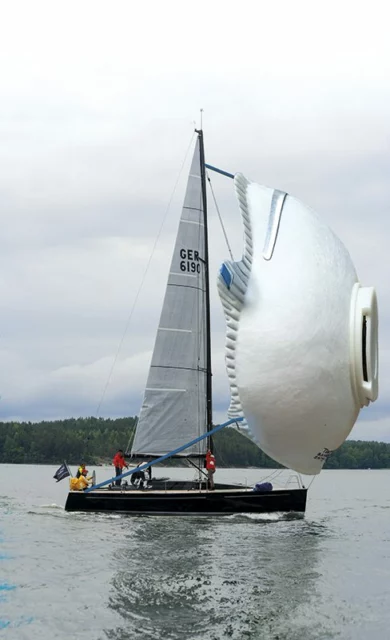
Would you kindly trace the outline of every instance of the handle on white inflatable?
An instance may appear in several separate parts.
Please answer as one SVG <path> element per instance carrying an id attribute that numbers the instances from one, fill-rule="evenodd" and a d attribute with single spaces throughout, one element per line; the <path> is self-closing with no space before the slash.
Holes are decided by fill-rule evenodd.
<path id="1" fill-rule="evenodd" d="M 350 345 L 352 386 L 355 396 L 361 407 L 368 406 L 371 401 L 375 401 L 378 396 L 378 310 L 376 293 L 374 287 L 362 287 L 359 282 L 354 284 L 351 298 L 350 331 L 351 341 Z"/>

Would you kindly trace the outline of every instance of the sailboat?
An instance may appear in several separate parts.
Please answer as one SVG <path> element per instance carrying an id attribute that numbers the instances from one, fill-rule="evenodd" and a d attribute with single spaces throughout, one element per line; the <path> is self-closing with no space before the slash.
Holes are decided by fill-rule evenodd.
<path id="1" fill-rule="evenodd" d="M 210 311 L 209 251 L 206 185 L 206 165 L 202 130 L 196 130 L 197 138 L 170 268 L 166 290 L 143 401 L 130 455 L 138 460 L 146 460 L 138 469 L 151 469 L 157 462 L 173 457 L 181 458 L 198 469 L 198 477 L 192 481 L 181 481 L 149 477 L 146 488 L 125 482 L 116 487 L 115 477 L 82 491 L 70 491 L 65 505 L 66 511 L 113 511 L 134 514 L 155 514 L 188 515 L 195 514 L 224 515 L 240 513 L 305 512 L 307 491 L 302 485 L 278 489 L 266 485 L 255 488 L 239 484 L 215 483 L 213 489 L 209 485 L 203 466 L 206 451 L 213 448 L 213 433 L 226 425 L 212 426 L 212 379 Z M 123 478 L 134 473 L 133 469 L 121 475 Z M 236 423 L 243 418 L 233 419 L 226 424 Z"/>

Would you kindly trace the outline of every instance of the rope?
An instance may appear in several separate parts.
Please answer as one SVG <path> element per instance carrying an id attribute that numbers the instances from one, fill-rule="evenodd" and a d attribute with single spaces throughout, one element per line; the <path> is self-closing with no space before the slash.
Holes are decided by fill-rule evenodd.
<path id="1" fill-rule="evenodd" d="M 222 219 L 218 205 L 216 199 L 211 181 L 211 180 L 208 173 L 207 174 L 207 179 L 209 183 L 214 202 L 215 207 L 217 212 L 222 229 L 227 246 L 230 256 L 232 261 L 234 261 L 233 253 L 232 252 L 228 239 L 227 235 Z"/>
<path id="2" fill-rule="evenodd" d="M 283 469 L 275 469 L 277 470 L 273 470 L 272 472 L 261 479 L 263 483 L 266 480 L 274 480 L 282 473 Z"/>
<path id="3" fill-rule="evenodd" d="M 140 294 L 153 257 L 164 225 L 181 176 L 182 171 L 192 144 L 193 139 L 195 134 L 193 133 L 183 161 L 167 206 L 150 256 L 143 275 L 127 320 L 124 331 L 119 343 L 109 374 L 96 410 L 96 417 L 98 417 L 106 392 L 110 383 L 115 366 L 121 349 L 129 327 L 131 319 L 137 303 Z"/>
<path id="4" fill-rule="evenodd" d="M 125 450 L 125 455 L 128 454 L 130 445 L 130 443 L 134 438 L 134 437 L 138 422 L 138 417 L 136 417 L 135 422 L 134 428 L 134 432 L 130 434 L 126 449 Z"/>

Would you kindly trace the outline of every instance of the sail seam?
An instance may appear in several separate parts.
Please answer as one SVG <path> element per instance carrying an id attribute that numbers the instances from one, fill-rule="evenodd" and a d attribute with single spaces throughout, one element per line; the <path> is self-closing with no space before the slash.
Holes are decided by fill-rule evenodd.
<path id="1" fill-rule="evenodd" d="M 183 219 L 180 221 L 183 223 L 193 224 L 196 225 L 200 227 L 204 227 L 204 224 L 200 222 L 196 221 L 189 220 Z"/>
<path id="2" fill-rule="evenodd" d="M 196 287 L 191 285 L 183 285 L 175 283 L 168 283 L 167 287 L 168 286 L 181 287 L 193 289 L 196 289 L 203 292 L 205 291 L 200 287 Z"/>
<path id="3" fill-rule="evenodd" d="M 169 275 L 180 276 L 185 277 L 196 278 L 197 280 L 198 276 L 197 275 L 189 274 L 190 273 L 176 272 L 170 272 Z"/>
<path id="4" fill-rule="evenodd" d="M 156 388 L 146 387 L 145 391 L 152 391 L 175 392 L 185 392 L 188 390 L 186 389 L 180 389 L 174 388 L 170 389 L 166 388 Z"/>
<path id="5" fill-rule="evenodd" d="M 197 371 L 206 371 L 203 369 L 198 367 L 196 368 L 188 367 L 184 367 L 168 365 L 151 365 L 151 368 L 155 368 L 174 369 L 180 370 Z"/>
<path id="6" fill-rule="evenodd" d="M 165 331 L 179 332 L 188 333 L 192 333 L 192 330 L 175 328 L 161 327 L 159 327 L 158 330 Z"/>

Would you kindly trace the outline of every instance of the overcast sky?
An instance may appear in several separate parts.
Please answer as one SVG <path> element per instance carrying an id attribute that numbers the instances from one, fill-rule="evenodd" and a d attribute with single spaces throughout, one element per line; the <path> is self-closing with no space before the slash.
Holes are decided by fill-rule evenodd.
<path id="1" fill-rule="evenodd" d="M 241 171 L 251 179 L 289 192 L 318 211 L 347 245 L 363 285 L 376 285 L 380 308 L 380 399 L 370 408 L 363 411 L 351 437 L 390 441 L 390 306 L 389 302 L 390 48 L 385 3 L 250 2 L 177 2 L 87 1 L 15 1 L 3 4 L 0 26 L 0 308 L 0 420 L 35 420 L 97 414 L 113 417 L 138 414 L 160 311 L 190 157 L 187 153 L 202 106 L 207 160 L 231 172 Z M 213 278 L 212 298 L 215 420 L 223 420 L 230 399 L 223 361 L 224 321 Z M 237 260 L 240 256 L 242 228 L 230 181 L 217 176 L 212 180 Z M 228 255 L 214 208 L 210 205 L 210 230 L 213 274 Z M 153 255 L 153 249 L 177 180 L 177 187 Z M 112 365 L 127 323 L 128 328 L 106 391 Z M 142 278 L 145 282 L 128 323 Z"/>

